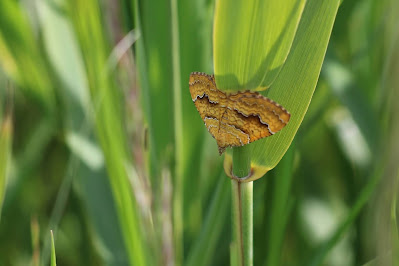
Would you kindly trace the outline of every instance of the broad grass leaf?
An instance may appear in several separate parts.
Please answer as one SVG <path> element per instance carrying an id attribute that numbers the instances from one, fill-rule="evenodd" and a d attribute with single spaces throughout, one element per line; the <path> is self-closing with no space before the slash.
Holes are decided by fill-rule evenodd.
<path id="1" fill-rule="evenodd" d="M 276 78 L 286 59 L 291 47 L 306 0 L 262 1 L 250 1 L 236 0 L 232 1 L 222 0 L 216 3 L 214 30 L 214 63 L 216 82 L 219 89 L 224 90 L 232 90 L 255 89 L 260 90 L 269 87 Z"/>
<path id="2" fill-rule="evenodd" d="M 308 0 L 304 10 L 302 16 L 290 53 L 279 75 L 272 85 L 270 89 L 261 93 L 285 107 L 291 114 L 290 120 L 287 126 L 273 136 L 259 140 L 251 144 L 252 146 L 251 164 L 254 170 L 253 179 L 257 179 L 264 175 L 267 171 L 275 167 L 281 159 L 289 147 L 306 113 L 315 89 L 318 79 L 332 29 L 339 4 L 339 0 L 327 1 Z M 227 172 L 231 168 L 231 151 L 225 156 L 225 168 Z"/>

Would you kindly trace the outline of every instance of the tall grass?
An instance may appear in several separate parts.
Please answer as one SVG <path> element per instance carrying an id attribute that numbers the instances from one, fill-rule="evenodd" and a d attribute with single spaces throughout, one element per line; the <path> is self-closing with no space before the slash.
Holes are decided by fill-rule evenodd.
<path id="1" fill-rule="evenodd" d="M 50 229 L 54 230 L 58 265 L 227 265 L 231 263 L 263 265 L 391 265 L 398 260 L 397 193 L 398 118 L 397 114 L 399 41 L 399 6 L 396 0 L 371 1 L 288 1 L 281 7 L 271 1 L 241 5 L 244 1 L 219 1 L 215 11 L 215 1 L 154 0 L 88 1 L 39 0 L 35 2 L 4 0 L 0 2 L 0 246 L 0 265 L 48 264 L 55 261 Z M 206 131 L 189 94 L 188 77 L 192 71 L 215 73 L 218 86 L 226 90 L 238 90 L 241 86 L 268 87 L 264 94 L 283 105 L 293 116 L 287 127 L 274 136 L 247 146 L 250 152 L 229 150 L 220 158 L 215 142 Z M 223 169 L 224 156 L 236 167 L 257 169 L 261 179 L 247 184 L 245 206 L 247 226 L 234 231 L 237 200 Z M 246 252 L 236 252 L 239 237 Z M 39 240 L 30 240 L 31 236 L 39 235 Z"/>

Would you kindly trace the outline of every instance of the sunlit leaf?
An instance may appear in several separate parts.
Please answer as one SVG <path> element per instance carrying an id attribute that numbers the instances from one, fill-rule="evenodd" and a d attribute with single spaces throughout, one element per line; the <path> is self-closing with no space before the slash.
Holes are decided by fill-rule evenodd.
<path id="1" fill-rule="evenodd" d="M 322 64 L 339 4 L 339 1 L 326 1 L 308 0 L 302 15 L 294 41 L 289 55 L 279 75 L 272 85 L 270 89 L 261 93 L 282 105 L 291 113 L 291 118 L 287 126 L 273 136 L 259 140 L 249 145 L 252 145 L 252 165 L 254 169 L 253 180 L 262 176 L 269 170 L 275 167 L 289 147 L 301 123 L 309 105 L 318 80 Z M 225 163 L 225 169 L 231 169 L 231 154 L 226 154 Z"/>
<path id="2" fill-rule="evenodd" d="M 265 87 L 269 87 L 278 74 L 286 59 L 293 41 L 306 0 L 300 0 L 268 1 L 245 1 L 241 0 L 229 1 L 222 0 L 216 2 L 214 30 L 214 62 L 216 81 L 218 88 L 224 90 L 256 89 L 260 86 Z"/>

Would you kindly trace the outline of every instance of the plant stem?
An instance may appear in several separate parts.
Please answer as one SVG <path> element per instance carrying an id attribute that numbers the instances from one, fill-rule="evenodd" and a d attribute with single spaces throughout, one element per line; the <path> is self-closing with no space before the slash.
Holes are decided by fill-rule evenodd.
<path id="1" fill-rule="evenodd" d="M 392 259 L 392 265 L 399 265 L 399 234 L 397 224 L 397 219 L 396 215 L 397 209 L 397 190 L 399 182 L 399 171 L 395 177 L 393 184 L 393 188 L 391 207 L 391 231 Z"/>
<path id="2" fill-rule="evenodd" d="M 52 229 L 50 232 L 51 232 L 51 266 L 56 266 L 56 255 L 55 251 L 54 236 Z"/>
<path id="3" fill-rule="evenodd" d="M 232 261 L 232 265 L 249 266 L 253 266 L 253 182 L 242 183 L 232 179 L 232 215 L 233 224 L 232 228 L 233 242 L 231 252 L 236 253 L 231 255 Z M 240 177 L 246 177 L 250 172 L 250 148 L 247 146 L 236 148 L 233 149 L 233 175 Z"/>
<path id="4" fill-rule="evenodd" d="M 175 187 L 173 207 L 174 206 L 173 216 L 175 248 L 175 261 L 176 265 L 182 265 L 183 259 L 183 190 L 184 184 L 182 162 L 183 150 L 182 141 L 183 125 L 181 93 L 181 87 L 180 78 L 181 74 L 180 63 L 179 26 L 178 17 L 178 7 L 177 0 L 171 0 L 171 22 L 172 44 L 172 50 L 173 86 L 174 123 L 175 145 Z"/>

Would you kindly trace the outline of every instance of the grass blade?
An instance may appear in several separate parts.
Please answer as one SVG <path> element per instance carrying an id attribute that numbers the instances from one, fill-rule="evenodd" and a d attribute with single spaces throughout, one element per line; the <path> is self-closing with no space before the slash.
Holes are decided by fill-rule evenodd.
<path id="1" fill-rule="evenodd" d="M 44 110 L 50 113 L 55 111 L 56 104 L 54 88 L 49 73 L 47 66 L 33 33 L 30 22 L 20 6 L 20 2 L 12 1 L 0 1 L 0 51 L 0 59 L 6 72 L 23 90 L 29 96 L 40 103 Z"/>
<path id="2" fill-rule="evenodd" d="M 140 1 L 136 0 L 136 5 L 135 24 L 140 32 L 140 36 L 135 47 L 137 56 L 137 62 L 143 109 L 144 115 L 148 126 L 149 142 L 149 156 L 150 176 L 154 186 L 158 185 L 157 179 L 160 175 L 162 166 L 173 161 L 173 154 L 170 149 L 175 146 L 174 139 L 174 126 L 170 126 L 174 118 L 174 107 L 173 78 L 173 73 L 172 68 L 164 66 L 169 66 L 173 64 L 172 52 L 171 11 L 170 2 L 153 0 L 147 1 Z M 174 172 L 172 176 L 174 179 Z"/>
<path id="3" fill-rule="evenodd" d="M 399 235 L 397 219 L 397 205 L 398 195 L 397 190 L 399 186 L 399 170 L 398 173 L 395 178 L 394 182 L 394 186 L 391 205 L 391 223 L 392 245 L 392 264 L 395 265 L 399 265 Z"/>
<path id="4" fill-rule="evenodd" d="M 190 266 L 201 266 L 210 265 L 218 250 L 217 245 L 222 233 L 222 229 L 226 222 L 227 215 L 229 212 L 230 197 L 229 199 L 229 180 L 223 172 L 219 179 L 217 188 L 214 194 L 214 196 L 203 226 L 199 235 L 200 237 L 194 243 L 194 245 L 190 251 L 185 265 Z"/>
<path id="5" fill-rule="evenodd" d="M 184 186 L 183 165 L 183 126 L 182 92 L 180 80 L 181 73 L 180 68 L 180 54 L 179 31 L 178 8 L 177 0 L 170 0 L 171 7 L 171 17 L 172 51 L 172 62 L 173 76 L 172 80 L 174 108 L 173 110 L 174 118 L 174 136 L 175 152 L 174 150 L 175 158 L 175 178 L 173 202 L 174 230 L 175 255 L 177 264 L 183 261 L 183 230 L 184 226 L 183 217 L 183 207 L 184 197 L 183 190 Z"/>
<path id="6" fill-rule="evenodd" d="M 51 262 L 51 266 L 56 266 L 56 255 L 55 248 L 54 237 L 53 230 L 49 231 L 51 232 Z"/>
<path id="7" fill-rule="evenodd" d="M 208 12 L 214 3 L 200 0 L 187 1 L 183 0 L 178 0 L 179 31 L 181 72 L 181 89 L 182 117 L 183 129 L 181 142 L 183 147 L 183 153 L 181 165 L 183 168 L 183 175 L 185 178 L 183 191 L 184 195 L 183 209 L 184 231 L 185 239 L 190 239 L 184 244 L 190 246 L 193 239 L 192 245 L 197 245 L 195 240 L 199 230 L 201 229 L 202 213 L 202 199 L 208 197 L 206 193 L 197 188 L 206 186 L 203 182 L 212 182 L 212 188 L 214 188 L 215 180 L 209 176 L 201 177 L 201 161 L 210 159 L 206 156 L 203 156 L 204 138 L 207 133 L 202 121 L 191 99 L 188 87 L 188 80 L 190 73 L 194 71 L 211 72 L 212 60 L 211 56 L 212 18 L 212 12 Z M 215 170 L 215 178 L 219 173 Z M 216 153 L 217 149 L 212 150 Z"/>
<path id="8" fill-rule="evenodd" d="M 317 83 L 324 57 L 339 4 L 339 0 L 327 1 L 308 0 L 306 5 L 289 55 L 282 70 L 270 89 L 261 93 L 279 103 L 287 109 L 291 114 L 291 118 L 287 126 L 280 132 L 273 136 L 259 140 L 249 145 L 252 146 L 252 168 L 254 169 L 253 178 L 259 178 L 264 175 L 267 171 L 275 167 L 289 147 L 305 115 Z M 226 155 L 227 162 L 231 161 L 231 153 Z"/>
<path id="9" fill-rule="evenodd" d="M 277 76 L 286 59 L 291 47 L 303 9 L 304 5 L 306 1 L 302 0 L 267 1 L 252 1 L 250 2 L 241 0 L 227 1 L 216 1 L 214 32 L 214 61 L 216 82 L 219 89 L 225 90 L 256 89 L 260 86 L 268 88 Z"/>
<path id="10" fill-rule="evenodd" d="M 291 146 L 276 169 L 275 176 L 273 194 L 274 192 L 270 215 L 271 223 L 269 227 L 269 236 L 266 237 L 268 244 L 267 258 L 266 265 L 270 266 L 275 265 L 281 265 L 280 259 L 281 253 L 281 248 L 283 243 L 285 231 L 292 205 L 292 199 L 289 192 L 291 187 L 293 174 L 293 166 L 295 151 L 295 145 L 291 145 Z"/>
<path id="11" fill-rule="evenodd" d="M 121 108 L 121 93 L 115 83 L 114 77 L 108 68 L 107 59 L 111 51 L 103 31 L 99 2 L 92 0 L 88 1 L 70 1 L 69 10 L 80 45 L 83 58 L 85 63 L 92 101 L 95 111 L 96 132 L 103 151 L 113 195 L 115 202 L 122 233 L 124 238 L 127 251 L 131 265 L 147 265 L 147 261 L 151 259 L 147 254 L 146 242 L 144 241 L 141 228 L 141 221 L 139 213 L 127 172 L 127 167 L 131 161 L 131 157 L 128 149 L 127 138 L 125 134 L 123 110 Z"/>
<path id="12" fill-rule="evenodd" d="M 10 163 L 11 155 L 12 131 L 12 120 L 10 114 L 6 114 L 6 115 L 0 126 L 0 221 L 1 219 L 1 212 L 5 195 L 7 184 L 7 176 Z"/>

